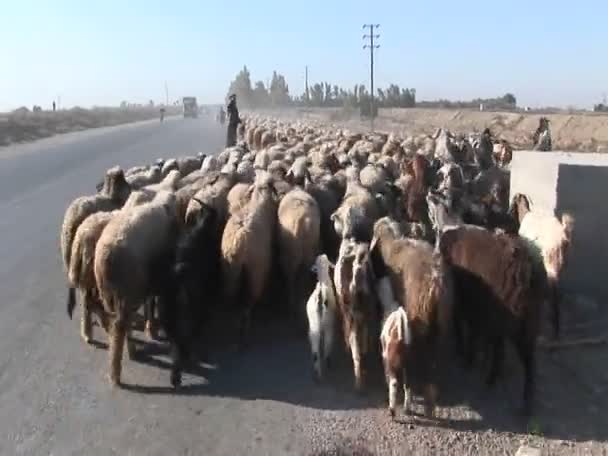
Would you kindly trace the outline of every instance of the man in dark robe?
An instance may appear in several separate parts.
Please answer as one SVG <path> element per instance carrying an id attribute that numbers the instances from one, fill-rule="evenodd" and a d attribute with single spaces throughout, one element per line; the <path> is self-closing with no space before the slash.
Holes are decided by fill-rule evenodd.
<path id="1" fill-rule="evenodd" d="M 229 98 L 229 102 L 226 109 L 228 117 L 227 137 L 226 142 L 226 147 L 231 147 L 236 145 L 237 139 L 237 128 L 241 121 L 236 103 L 236 94 L 231 94 Z"/>
<path id="2" fill-rule="evenodd" d="M 475 159 L 478 165 L 482 170 L 487 169 L 491 167 L 493 163 L 492 161 L 493 145 L 492 137 L 489 128 L 485 128 L 483 132 L 480 139 L 478 148 L 475 152 Z"/>

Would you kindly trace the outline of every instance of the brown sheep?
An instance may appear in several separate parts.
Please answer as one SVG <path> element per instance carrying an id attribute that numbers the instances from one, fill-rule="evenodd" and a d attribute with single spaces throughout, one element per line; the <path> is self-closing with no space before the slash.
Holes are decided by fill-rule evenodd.
<path id="1" fill-rule="evenodd" d="M 453 268 L 457 289 L 457 336 L 463 323 L 468 326 L 469 342 L 469 360 L 473 359 L 474 340 L 481 335 L 491 347 L 493 360 L 487 382 L 490 386 L 495 382 L 499 374 L 504 354 L 504 338 L 510 339 L 516 349 L 524 368 L 524 409 L 527 414 L 531 413 L 535 384 L 535 355 L 536 341 L 539 330 L 540 310 L 547 296 L 547 281 L 546 272 L 542 263 L 533 258 L 524 240 L 518 237 L 469 225 L 445 230 L 438 241 L 438 248 L 446 261 Z"/>
<path id="2" fill-rule="evenodd" d="M 113 385 L 121 385 L 122 356 L 125 340 L 130 329 L 130 320 L 145 300 L 156 294 L 157 289 L 161 286 L 166 272 L 163 267 L 167 257 L 173 253 L 177 234 L 176 203 L 175 194 L 168 192 L 161 192 L 153 201 L 119 213 L 109 221 L 96 245 L 95 254 L 94 270 L 97 287 L 104 309 L 110 316 L 110 348 L 109 352 L 110 368 L 110 380 Z M 135 345 L 129 337 L 126 344 L 131 360 L 135 355 Z"/>
<path id="3" fill-rule="evenodd" d="M 385 321 L 382 336 L 383 359 L 391 397 L 394 397 L 397 379 L 402 378 L 405 394 L 405 411 L 408 412 L 412 386 L 416 385 L 421 387 L 425 400 L 425 416 L 434 417 L 436 405 L 438 372 L 442 351 L 446 345 L 452 324 L 453 300 L 453 291 L 452 278 L 447 266 L 440 256 L 434 252 L 432 245 L 426 242 L 399 237 L 388 218 L 382 218 L 374 225 L 374 237 L 371 247 L 371 256 L 376 283 L 386 277 L 390 283 L 390 289 L 399 308 L 403 308 L 406 317 L 398 319 L 406 322 L 405 331 L 400 333 L 402 337 L 391 343 L 393 339 L 392 319 Z M 392 401 L 391 416 L 395 414 L 394 401 Z M 380 300 L 384 308 L 388 307 L 381 295 Z"/>
<path id="4" fill-rule="evenodd" d="M 278 208 L 278 230 L 279 262 L 286 279 L 285 285 L 288 292 L 288 305 L 291 311 L 297 312 L 304 307 L 299 304 L 302 293 L 302 279 L 308 276 L 307 272 L 315 261 L 320 249 L 320 227 L 321 223 L 319 206 L 312 196 L 303 190 L 297 188 L 290 191 L 282 198 Z"/>
<path id="5" fill-rule="evenodd" d="M 360 392 L 364 388 L 366 377 L 366 371 L 363 361 L 371 349 L 375 323 L 379 320 L 373 293 L 370 286 L 372 278 L 371 264 L 369 260 L 369 243 L 357 241 L 351 238 L 344 238 L 341 243 L 338 260 L 334 272 L 334 279 L 337 301 L 337 313 L 342 325 L 342 331 L 346 347 L 352 356 L 355 381 L 355 389 Z"/>
<path id="6" fill-rule="evenodd" d="M 118 211 L 111 212 L 98 212 L 87 217 L 78 228 L 72 246 L 70 265 L 68 276 L 70 285 L 69 289 L 67 307 L 68 315 L 72 318 L 73 310 L 76 304 L 75 287 L 80 290 L 82 310 L 81 315 L 81 336 L 85 343 L 90 344 L 92 335 L 92 313 L 97 315 L 103 328 L 108 332 L 108 317 L 99 300 L 96 285 L 94 271 L 95 250 L 97 242 L 106 226 Z"/>
<path id="7" fill-rule="evenodd" d="M 249 196 L 249 200 L 245 207 L 230 216 L 224 230 L 221 243 L 222 263 L 222 273 L 226 301 L 230 303 L 238 303 L 243 308 L 240 323 L 239 346 L 244 348 L 248 334 L 251 315 L 254 306 L 260 299 L 266 287 L 272 262 L 272 247 L 277 215 L 276 191 L 268 174 L 264 173 L 259 175 L 254 183 L 247 192 Z"/>
<path id="8" fill-rule="evenodd" d="M 570 213 L 563 213 L 560 220 L 553 215 L 531 210 L 530 200 L 524 194 L 515 194 L 510 211 L 517 223 L 519 235 L 526 240 L 533 255 L 543 262 L 547 275 L 553 313 L 553 320 L 554 336 L 559 338 L 560 328 L 560 300 L 559 281 L 566 266 L 572 240 L 574 225 L 574 218 Z"/>
<path id="9" fill-rule="evenodd" d="M 99 194 L 77 197 L 68 207 L 64 216 L 61 232 L 61 248 L 62 256 L 66 272 L 69 271 L 71 253 L 73 240 L 79 225 L 90 215 L 96 212 L 103 211 L 107 212 L 115 210 L 121 207 L 130 195 L 131 189 L 124 176 L 123 170 L 118 167 L 113 167 L 106 172 L 103 187 Z"/>

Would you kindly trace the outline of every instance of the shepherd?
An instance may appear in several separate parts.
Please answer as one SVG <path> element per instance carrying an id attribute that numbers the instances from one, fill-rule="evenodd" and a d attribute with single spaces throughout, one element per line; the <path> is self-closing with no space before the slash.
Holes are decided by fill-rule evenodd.
<path id="1" fill-rule="evenodd" d="M 227 132 L 226 147 L 231 147 L 236 145 L 237 135 L 237 128 L 241 121 L 236 103 L 236 95 L 232 93 L 229 97 L 229 102 L 226 109 L 228 116 L 228 125 Z"/>

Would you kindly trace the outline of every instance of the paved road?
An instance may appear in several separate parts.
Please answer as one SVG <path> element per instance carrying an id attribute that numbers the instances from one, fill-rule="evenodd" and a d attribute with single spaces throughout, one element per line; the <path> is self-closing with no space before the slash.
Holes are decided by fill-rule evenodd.
<path id="1" fill-rule="evenodd" d="M 79 314 L 71 322 L 65 314 L 65 280 L 59 256 L 59 229 L 66 206 L 76 196 L 93 192 L 95 184 L 106 169 L 118 163 L 125 167 L 166 157 L 219 150 L 225 135 L 210 121 L 174 118 L 161 125 L 156 121 L 60 136 L 25 145 L 0 149 L 0 406 L 0 455 L 170 455 L 311 454 L 314 449 L 333 449 L 337 444 L 352 448 L 341 454 L 365 454 L 363 446 L 381 454 L 403 454 L 412 449 L 417 454 L 459 454 L 476 449 L 489 454 L 513 453 L 525 436 L 525 425 L 513 415 L 513 404 L 519 403 L 521 382 L 517 376 L 506 388 L 487 395 L 475 375 L 446 375 L 449 412 L 442 427 L 391 423 L 384 408 L 385 392 L 379 372 L 373 380 L 374 386 L 365 397 L 353 394 L 350 370 L 342 359 L 325 386 L 312 383 L 307 341 L 279 323 L 257 322 L 255 344 L 242 356 L 225 349 L 212 350 L 208 361 L 196 372 L 185 375 L 183 388 L 178 395 L 170 389 L 164 346 L 147 344 L 145 362 L 130 362 L 125 355 L 123 379 L 128 389 L 112 389 L 106 380 L 107 350 L 83 345 L 79 337 Z M 589 419 L 587 412 L 573 413 L 570 406 L 570 413 L 545 412 L 541 423 L 546 436 L 604 440 L 606 427 L 583 424 L 606 422 Z M 545 393 L 559 404 L 569 397 L 555 380 Z M 552 368 L 543 373 L 544 380 L 565 378 Z M 96 327 L 95 338 L 105 342 L 105 336 Z M 560 415 L 568 420 L 551 419 Z M 567 454 L 567 448 L 555 454 Z"/>
<path id="2" fill-rule="evenodd" d="M 59 255 L 59 231 L 65 209 L 73 197 L 94 192 L 94 186 L 108 167 L 118 164 L 124 167 L 151 162 L 157 158 L 220 151 L 225 135 L 212 121 L 172 118 L 162 124 L 154 121 L 63 135 L 29 144 L 0 148 L 0 286 L 0 454 L 66 455 L 127 454 L 155 455 L 202 454 L 206 455 L 269 454 L 310 454 L 311 448 L 329 437 L 339 415 L 348 429 L 351 412 L 339 410 L 368 404 L 368 400 L 355 399 L 352 393 L 316 388 L 311 381 L 306 341 L 285 334 L 278 343 L 275 336 L 263 338 L 244 356 L 218 351 L 202 375 L 186 374 L 182 394 L 176 395 L 170 388 L 164 347 L 152 345 L 147 347 L 147 362 L 136 363 L 124 358 L 123 381 L 134 386 L 126 390 L 112 389 L 105 379 L 107 350 L 83 345 L 79 337 L 79 313 L 72 322 L 65 314 L 65 279 Z M 102 330 L 95 328 L 95 338 L 106 341 Z"/>

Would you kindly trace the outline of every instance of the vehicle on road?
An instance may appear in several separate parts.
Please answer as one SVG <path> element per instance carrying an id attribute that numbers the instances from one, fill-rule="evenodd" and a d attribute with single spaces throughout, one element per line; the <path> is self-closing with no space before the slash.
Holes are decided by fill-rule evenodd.
<path id="1" fill-rule="evenodd" d="M 199 113 L 196 97 L 183 97 L 183 114 L 184 118 L 188 117 L 197 118 Z"/>

